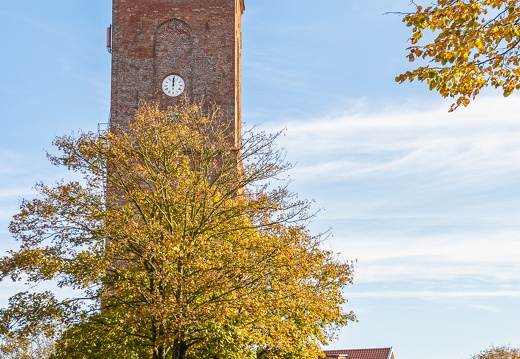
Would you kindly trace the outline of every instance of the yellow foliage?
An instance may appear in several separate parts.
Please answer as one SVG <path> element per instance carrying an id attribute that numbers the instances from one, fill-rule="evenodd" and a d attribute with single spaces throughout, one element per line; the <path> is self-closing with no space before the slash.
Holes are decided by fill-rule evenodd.
<path id="1" fill-rule="evenodd" d="M 437 0 L 427 6 L 415 5 L 415 12 L 403 14 L 403 21 L 412 31 L 408 58 L 411 62 L 422 58 L 427 64 L 406 72 L 395 79 L 399 82 L 415 79 L 428 83 L 430 90 L 438 91 L 443 97 L 452 97 L 457 99 L 450 109 L 452 111 L 461 105 L 467 106 L 484 87 L 489 85 L 498 88 L 502 88 L 504 96 L 510 95 L 519 83 L 518 68 L 520 52 L 518 46 L 520 42 L 520 7 L 517 0 Z M 426 29 L 434 36 L 432 41 L 423 40 Z M 436 70 L 437 75 L 433 78 L 427 75 Z"/>
<path id="2" fill-rule="evenodd" d="M 66 323 L 70 329 L 59 343 L 56 358 L 110 358 L 113 352 L 121 359 L 138 357 L 161 358 L 244 358 L 262 356 L 269 358 L 318 358 L 322 346 L 331 340 L 339 327 L 354 319 L 353 313 L 344 313 L 342 289 L 352 280 L 351 267 L 331 252 L 321 249 L 321 237 L 311 235 L 304 225 L 312 216 L 307 201 L 298 199 L 282 182 L 279 187 L 268 187 L 267 182 L 281 176 L 289 167 L 275 144 L 276 135 L 248 132 L 237 145 L 217 110 L 208 110 L 208 104 L 187 104 L 162 111 L 155 105 L 143 105 L 125 130 L 115 128 L 100 137 L 93 134 L 60 137 L 54 142 L 64 154 L 50 157 L 53 163 L 84 174 L 84 182 L 60 183 L 54 186 L 38 185 L 41 198 L 24 202 L 9 229 L 21 242 L 21 248 L 0 260 L 3 276 L 32 283 L 55 280 L 63 287 L 75 289 L 82 294 L 64 301 L 47 292 L 41 296 L 21 295 L 3 311 L 2 323 L 7 332 L 30 332 L 52 318 Z M 95 347 L 92 356 L 84 355 Z"/>
<path id="3" fill-rule="evenodd" d="M 520 349 L 516 348 L 512 348 L 507 346 L 502 346 L 500 347 L 493 347 L 489 349 L 485 350 L 473 355 L 471 359 L 520 359 Z"/>

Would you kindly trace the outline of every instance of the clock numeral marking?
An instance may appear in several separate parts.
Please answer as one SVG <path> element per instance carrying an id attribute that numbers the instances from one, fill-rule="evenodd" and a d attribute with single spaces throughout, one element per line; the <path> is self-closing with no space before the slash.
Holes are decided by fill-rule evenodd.
<path id="1" fill-rule="evenodd" d="M 181 76 L 175 75 L 170 75 L 165 78 L 162 83 L 162 88 L 164 93 L 169 96 L 174 97 L 178 96 L 182 94 L 185 88 L 185 83 Z"/>

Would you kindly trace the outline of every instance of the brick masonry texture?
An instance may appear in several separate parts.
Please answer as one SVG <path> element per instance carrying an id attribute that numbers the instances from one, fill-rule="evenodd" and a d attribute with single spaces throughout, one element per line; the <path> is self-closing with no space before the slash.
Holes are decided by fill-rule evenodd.
<path id="1" fill-rule="evenodd" d="M 113 0 L 112 55 L 111 127 L 124 129 L 141 101 L 155 100 L 160 102 L 162 107 L 175 106 L 185 96 L 192 100 L 203 99 L 216 102 L 221 108 L 224 120 L 228 121 L 236 140 L 241 132 L 241 16 L 245 8 L 243 0 Z M 161 87 L 163 79 L 170 74 L 180 75 L 185 81 L 186 87 L 182 96 L 173 98 L 165 95 Z"/>

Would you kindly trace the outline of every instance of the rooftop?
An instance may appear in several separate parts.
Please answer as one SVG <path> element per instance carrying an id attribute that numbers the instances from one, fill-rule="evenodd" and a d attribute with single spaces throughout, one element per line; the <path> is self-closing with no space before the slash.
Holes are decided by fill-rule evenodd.
<path id="1" fill-rule="evenodd" d="M 324 352 L 326 355 L 327 359 L 334 359 L 336 358 L 341 359 L 341 357 L 348 359 L 395 359 L 391 347 L 387 348 L 361 349 L 334 350 L 325 350 Z"/>

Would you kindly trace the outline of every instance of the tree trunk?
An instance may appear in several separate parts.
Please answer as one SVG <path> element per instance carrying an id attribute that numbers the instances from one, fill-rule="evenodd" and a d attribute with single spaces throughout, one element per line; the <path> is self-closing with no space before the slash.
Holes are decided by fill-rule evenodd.
<path id="1" fill-rule="evenodd" d="M 175 344 L 173 350 L 173 354 L 172 359 L 185 359 L 186 357 L 186 355 L 187 347 L 185 342 L 179 342 Z"/>
<path id="2" fill-rule="evenodd" d="M 154 352 L 153 355 L 152 359 L 185 359 L 186 357 L 187 346 L 185 342 L 181 342 L 175 344 L 170 354 L 170 355 L 167 356 L 167 351 L 164 345 L 159 346 Z"/>

